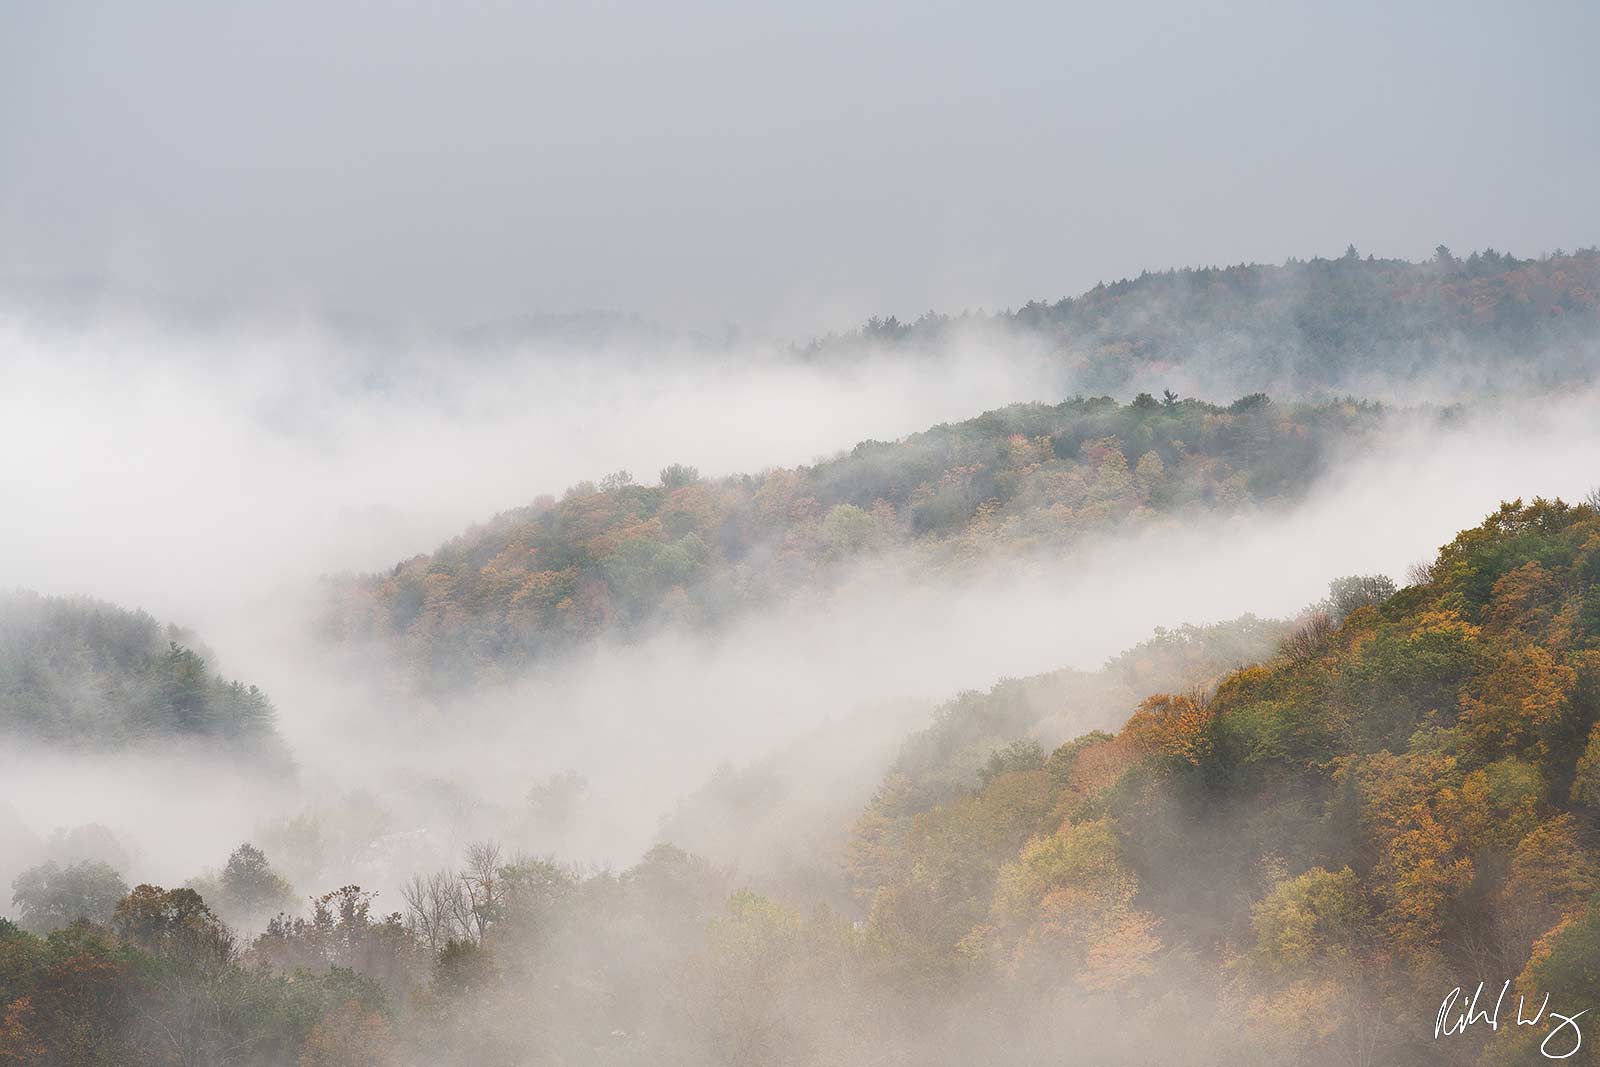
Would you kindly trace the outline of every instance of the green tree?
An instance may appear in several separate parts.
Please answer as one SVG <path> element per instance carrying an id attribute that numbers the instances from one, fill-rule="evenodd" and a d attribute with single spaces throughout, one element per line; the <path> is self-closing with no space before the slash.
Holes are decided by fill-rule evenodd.
<path id="1" fill-rule="evenodd" d="M 660 481 L 662 486 L 669 490 L 683 488 L 698 483 L 700 476 L 696 467 L 676 463 L 663 468 L 660 473 Z"/>
<path id="2" fill-rule="evenodd" d="M 248 843 L 243 843 L 231 854 L 220 877 L 220 886 L 225 907 L 229 912 L 247 916 L 253 916 L 284 909 L 292 902 L 293 888 L 287 881 L 272 870 L 264 853 Z"/>
<path id="3" fill-rule="evenodd" d="M 843 558 L 856 554 L 871 545 L 876 536 L 876 526 L 871 515 L 853 504 L 841 504 L 834 507 L 823 520 L 823 535 L 827 544 L 827 553 L 830 557 Z"/>
<path id="4" fill-rule="evenodd" d="M 1329 583 L 1329 594 L 1322 605 L 1336 625 L 1342 622 L 1358 608 L 1380 604 L 1396 593 L 1395 582 L 1383 575 L 1353 575 L 1335 579 Z"/>
<path id="5" fill-rule="evenodd" d="M 64 867 L 52 862 L 25 871 L 13 881 L 13 903 L 18 907 L 23 927 L 41 934 L 65 927 L 82 918 L 99 923 L 109 922 L 128 888 L 116 871 L 105 863 L 86 861 Z"/>

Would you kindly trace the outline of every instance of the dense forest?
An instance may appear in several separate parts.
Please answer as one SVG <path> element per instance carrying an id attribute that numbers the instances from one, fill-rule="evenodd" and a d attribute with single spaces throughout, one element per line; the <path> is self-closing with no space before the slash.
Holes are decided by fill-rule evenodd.
<path id="1" fill-rule="evenodd" d="M 1460 258 L 1441 245 L 1427 262 L 1361 257 L 1353 246 L 1340 258 L 1149 272 L 1053 302 L 1033 302 L 996 316 L 929 313 L 914 321 L 875 317 L 855 333 L 814 340 L 804 351 L 816 358 L 840 358 L 874 345 L 932 345 L 977 322 L 1042 341 L 1069 370 L 1077 389 L 1125 393 L 1146 383 L 1204 382 L 1208 388 L 1271 389 L 1297 395 L 1328 389 L 1375 395 L 1414 388 L 1491 392 L 1593 381 L 1600 362 L 1600 250 L 1593 248 L 1524 260 L 1489 248 Z"/>
<path id="2" fill-rule="evenodd" d="M 44 597 L 23 590 L 0 594 L 0 734 L 58 745 L 105 749 L 192 740 L 278 761 L 285 756 L 275 730 L 273 705 L 258 687 L 218 677 L 208 665 L 212 656 L 187 630 L 162 625 L 146 613 L 128 611 L 89 599 Z"/>
<path id="3" fill-rule="evenodd" d="M 308 917 L 279 917 L 254 939 L 238 938 L 196 890 L 140 885 L 118 898 L 84 891 L 85 878 L 24 881 L 20 893 L 38 914 L 83 917 L 44 936 L 0 923 L 0 1063 L 469 1063 L 537 1061 L 631 1063 L 1026 1063 L 1059 1054 L 1063 1032 L 1093 1062 L 1281 1063 L 1492 1064 L 1573 1047 L 1574 1026 L 1561 1020 L 1590 1003 L 1600 951 L 1600 514 L 1592 505 L 1511 502 L 1453 540 L 1401 590 L 1381 578 L 1340 580 L 1264 660 L 1183 692 L 1148 694 L 1117 732 L 1089 732 L 1045 752 L 1014 684 L 957 700 L 913 740 L 858 823 L 849 866 L 859 901 L 853 910 L 787 901 L 666 843 L 620 874 L 578 871 L 478 843 L 456 870 L 414 878 L 389 915 L 354 885 L 318 897 Z M 1540 1023 L 1432 1037 L 1433 1004 L 1476 976 L 1504 976 Z M 236 896 L 278 891 L 265 855 L 241 848 L 224 874 Z M 964 737 L 1001 739 L 975 768 Z M 1589 1040 L 1571 1062 L 1596 1062 Z"/>
<path id="4" fill-rule="evenodd" d="M 1350 400 L 1312 404 L 1276 404 L 1264 395 L 1248 395 L 1224 407 L 1168 394 L 1159 400 L 1144 394 L 1123 406 L 1108 398 L 1016 405 L 889 443 L 870 441 L 815 465 L 707 480 L 684 466 L 667 467 L 655 485 L 641 485 L 623 472 L 503 514 L 428 554 L 398 563 L 389 574 L 334 582 L 329 628 L 344 643 L 376 641 L 396 649 L 414 679 L 428 687 L 512 675 L 533 660 L 609 629 L 628 633 L 662 622 L 703 626 L 802 589 L 818 588 L 872 554 L 908 550 L 914 572 L 947 572 L 996 555 L 1059 551 L 1083 535 L 1197 513 L 1222 515 L 1301 498 L 1340 453 L 1358 448 L 1383 427 L 1383 407 Z"/>

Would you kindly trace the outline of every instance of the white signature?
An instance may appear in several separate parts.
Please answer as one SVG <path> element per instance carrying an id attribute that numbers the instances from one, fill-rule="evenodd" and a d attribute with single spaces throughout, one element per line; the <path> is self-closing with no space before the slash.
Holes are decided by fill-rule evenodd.
<path id="1" fill-rule="evenodd" d="M 1501 1021 L 1501 1014 L 1511 983 L 1509 978 L 1503 985 L 1491 1008 L 1478 1006 L 1484 990 L 1484 983 L 1480 982 L 1468 1001 L 1461 987 L 1454 988 L 1442 1001 L 1437 1015 L 1434 1038 L 1463 1034 L 1469 1026 L 1479 1023 L 1487 1023 L 1491 1031 L 1498 1031 Z M 1526 1016 L 1526 997 L 1518 995 L 1514 1023 L 1519 1026 L 1535 1026 L 1541 1023 L 1552 1027 L 1540 1046 L 1541 1055 L 1550 1059 L 1566 1059 L 1577 1053 L 1581 1047 L 1582 1035 L 1577 1020 L 1591 1009 L 1587 1008 L 1569 1015 L 1548 1009 L 1550 994 L 1546 993 L 1532 1017 Z M 1559 1052 L 1569 1043 L 1571 1047 Z"/>

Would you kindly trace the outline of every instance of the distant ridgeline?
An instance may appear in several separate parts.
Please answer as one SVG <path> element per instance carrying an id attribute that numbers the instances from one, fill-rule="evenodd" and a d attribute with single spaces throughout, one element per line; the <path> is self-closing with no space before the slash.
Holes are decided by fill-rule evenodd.
<path id="1" fill-rule="evenodd" d="M 1015 405 L 887 443 L 871 441 L 817 465 L 703 481 L 692 468 L 668 467 L 654 486 L 639 485 L 623 473 L 502 514 L 427 555 L 402 562 L 390 573 L 335 582 L 330 626 L 337 638 L 393 645 L 421 685 L 438 685 L 501 677 L 545 653 L 614 627 L 634 631 L 656 619 L 705 625 L 736 611 L 830 579 L 851 561 L 891 549 L 909 549 L 911 565 L 922 570 L 953 569 L 1000 554 L 1057 548 L 1082 535 L 1197 510 L 1221 514 L 1297 496 L 1320 474 L 1334 449 L 1358 442 L 1378 429 L 1383 410 L 1367 404 L 1280 405 L 1254 394 L 1225 407 L 1169 396 L 1159 401 L 1145 395 L 1124 407 L 1107 398 Z"/>
<path id="2" fill-rule="evenodd" d="M 0 594 L 0 732 L 60 745 L 99 748 L 119 747 L 187 738 L 208 741 L 244 753 L 281 757 L 283 748 L 274 728 L 274 708 L 261 689 L 213 676 L 192 635 L 173 626 L 164 627 L 144 612 L 132 612 L 86 598 L 55 598 L 19 591 Z"/>
<path id="3" fill-rule="evenodd" d="M 953 317 L 930 312 L 914 322 L 875 318 L 853 333 L 814 340 L 807 351 L 820 356 L 847 352 L 865 343 L 929 343 L 974 318 L 1047 339 L 1073 368 L 1078 389 L 1125 392 L 1138 381 L 1206 381 L 1214 387 L 1263 388 L 1297 393 L 1327 389 L 1370 393 L 1376 385 L 1432 380 L 1546 386 L 1600 377 L 1600 250 L 1593 248 L 1529 260 L 1487 250 L 1460 259 L 1442 247 L 1425 263 L 1361 258 L 1352 247 L 1343 258 L 1147 273 L 1051 303 L 1031 302 L 1010 313 Z"/>

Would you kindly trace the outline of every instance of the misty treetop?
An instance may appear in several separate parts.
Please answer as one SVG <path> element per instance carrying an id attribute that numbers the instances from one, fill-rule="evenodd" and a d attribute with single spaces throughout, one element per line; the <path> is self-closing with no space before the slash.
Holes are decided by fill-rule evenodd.
<path id="1" fill-rule="evenodd" d="M 106 863 L 87 860 L 65 866 L 53 861 L 31 868 L 17 877 L 12 886 L 12 901 L 24 927 L 42 935 L 81 920 L 105 923 L 109 922 L 119 901 L 127 894 L 128 888 L 116 870 Z"/>
<path id="2" fill-rule="evenodd" d="M 153 617 L 85 598 L 58 598 L 19 591 L 0 594 L 0 732 L 60 745 L 105 748 L 188 739 L 217 744 L 242 753 L 282 758 L 271 702 L 259 688 L 216 676 L 208 665 L 209 653 L 185 630 L 159 624 Z"/>
<path id="3" fill-rule="evenodd" d="M 1034 301 L 1008 313 L 977 317 L 1025 335 L 1045 339 L 1082 389 L 1124 391 L 1136 383 L 1178 379 L 1181 370 L 1191 381 L 1288 391 L 1381 389 L 1433 381 L 1495 391 L 1593 381 L 1600 372 L 1600 250 L 1593 248 L 1525 260 L 1489 249 L 1458 257 L 1441 245 L 1426 263 L 1362 257 L 1353 246 L 1339 258 L 1148 272 L 1051 303 Z M 817 340 L 806 350 L 820 359 L 847 353 L 864 344 L 929 344 L 972 319 L 930 313 L 913 322 L 875 318 L 854 334 Z"/>
<path id="4" fill-rule="evenodd" d="M 620 474 L 501 515 L 427 555 L 400 562 L 389 574 L 335 582 L 330 625 L 340 638 L 396 644 L 418 679 L 432 685 L 508 675 L 538 656 L 611 628 L 632 632 L 657 621 L 702 625 L 841 575 L 852 561 L 891 549 L 908 549 L 914 569 L 947 571 L 1001 553 L 1052 552 L 1085 534 L 1199 509 L 1222 514 L 1299 496 L 1324 468 L 1336 449 L 1356 444 L 1380 426 L 1382 408 L 1353 401 L 1284 405 L 1254 394 L 1222 407 L 1168 393 L 1160 400 L 1144 394 L 1124 406 L 1108 398 L 1072 399 L 1056 405 L 1018 404 L 891 442 L 869 441 L 819 464 L 711 480 L 683 466 L 668 467 L 653 486 Z"/>

